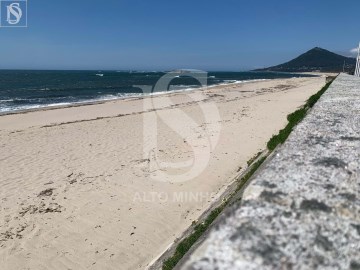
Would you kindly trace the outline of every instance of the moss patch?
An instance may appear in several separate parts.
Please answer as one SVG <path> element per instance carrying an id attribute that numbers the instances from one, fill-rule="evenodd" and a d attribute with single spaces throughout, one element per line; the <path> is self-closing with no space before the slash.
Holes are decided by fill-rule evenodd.
<path id="1" fill-rule="evenodd" d="M 295 126 L 304 119 L 309 109 L 312 108 L 321 96 L 328 88 L 332 82 L 329 82 L 318 92 L 310 97 L 307 101 L 305 105 L 301 108 L 292 113 L 287 116 L 288 123 L 284 129 L 280 130 L 278 134 L 273 136 L 269 141 L 267 144 L 267 149 L 268 147 L 269 151 L 273 151 L 278 145 L 284 143 L 292 131 Z"/>

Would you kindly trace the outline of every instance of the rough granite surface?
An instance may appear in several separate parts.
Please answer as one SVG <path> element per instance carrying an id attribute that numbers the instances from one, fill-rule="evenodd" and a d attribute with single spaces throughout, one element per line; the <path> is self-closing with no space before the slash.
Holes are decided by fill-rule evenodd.
<path id="1" fill-rule="evenodd" d="M 295 129 L 286 142 L 265 165 L 255 177 L 245 192 L 241 204 L 231 208 L 222 216 L 220 221 L 203 242 L 187 259 L 180 267 L 182 270 L 214 269 L 360 269 L 360 201 L 359 197 L 360 179 L 360 78 L 341 73 L 307 116 Z"/>

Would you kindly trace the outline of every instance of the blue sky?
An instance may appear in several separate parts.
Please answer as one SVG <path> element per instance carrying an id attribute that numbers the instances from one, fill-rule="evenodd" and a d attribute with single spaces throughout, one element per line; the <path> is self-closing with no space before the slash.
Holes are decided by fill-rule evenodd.
<path id="1" fill-rule="evenodd" d="M 285 0 L 269 1 L 253 0 L 249 1 L 233 0 L 214 1 L 210 0 L 175 1 L 167 0 L 101 0 L 28 0 L 28 28 L 0 28 L 0 68 L 21 69 L 125 69 L 158 70 L 177 68 L 194 68 L 206 70 L 243 70 L 277 64 L 288 60 L 316 46 L 349 55 L 360 40 L 358 16 L 360 8 L 360 1 L 306 0 L 299 1 Z"/>

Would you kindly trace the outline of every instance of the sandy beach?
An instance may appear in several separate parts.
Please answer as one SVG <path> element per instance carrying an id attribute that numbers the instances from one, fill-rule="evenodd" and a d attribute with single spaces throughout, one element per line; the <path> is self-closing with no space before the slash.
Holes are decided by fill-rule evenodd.
<path id="1" fill-rule="evenodd" d="M 225 190 L 239 170 L 246 168 L 246 161 L 266 147 L 266 141 L 287 123 L 286 116 L 302 105 L 325 84 L 325 77 L 281 79 L 224 85 L 197 91 L 156 96 L 152 98 L 138 98 L 111 101 L 92 105 L 63 108 L 0 116 L 0 269 L 144 269 L 186 230 L 209 206 L 219 193 Z M 160 117 L 156 127 L 157 143 L 156 156 L 165 162 L 191 164 L 178 168 L 153 170 L 151 156 L 144 158 L 144 140 L 148 139 L 147 131 L 152 129 L 152 123 L 145 120 L 156 116 Z M 196 161 L 206 157 L 206 168 L 192 179 L 180 180 L 175 176 L 182 175 Z M 196 132 L 188 139 L 181 136 L 181 130 L 192 130 L 193 126 L 186 126 L 189 117 Z M 204 109 L 214 116 L 207 118 L 204 114 Z M 163 181 L 155 178 L 160 175 L 165 175 Z M 212 146 L 209 152 L 203 151 L 208 145 Z M 156 109 L 149 107 L 150 102 L 156 105 Z M 192 92 L 195 98 L 189 97 Z"/>

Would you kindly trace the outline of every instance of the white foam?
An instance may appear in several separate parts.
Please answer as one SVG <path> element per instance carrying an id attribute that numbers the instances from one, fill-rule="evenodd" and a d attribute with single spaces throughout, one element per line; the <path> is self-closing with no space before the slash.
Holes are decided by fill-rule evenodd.
<path id="1" fill-rule="evenodd" d="M 23 110 L 27 110 L 43 108 L 52 107 L 63 107 L 71 105 L 78 105 L 91 103 L 96 102 L 115 100 L 119 100 L 131 98 L 136 98 L 150 96 L 155 96 L 172 93 L 177 93 L 196 90 L 201 90 L 202 88 L 196 85 L 171 85 L 170 90 L 159 92 L 153 92 L 148 94 L 140 93 L 119 93 L 115 95 L 106 95 L 95 98 L 72 102 L 63 102 L 47 104 L 40 104 L 16 106 L 12 106 L 0 107 L 0 113 L 13 112 Z M 251 82 L 265 81 L 270 79 L 255 79 L 253 80 L 226 80 L 222 83 L 206 86 L 203 88 L 211 88 L 220 86 Z M 6 101 L 10 102 L 16 100 L 37 100 L 40 98 L 32 99 L 27 99 L 17 98 L 13 100 L 0 100 L 0 104 L 2 101 Z M 185 87 L 178 89 L 172 89 L 175 87 Z"/>

